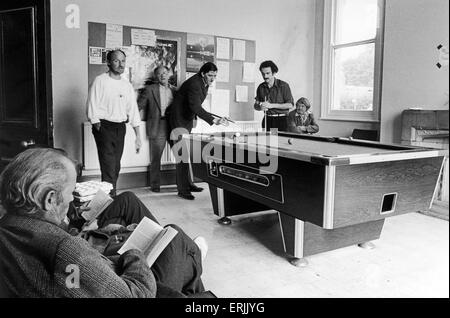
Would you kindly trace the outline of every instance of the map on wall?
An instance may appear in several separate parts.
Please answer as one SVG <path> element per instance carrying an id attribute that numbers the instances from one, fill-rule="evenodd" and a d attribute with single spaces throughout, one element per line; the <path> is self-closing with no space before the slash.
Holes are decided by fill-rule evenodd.
<path id="1" fill-rule="evenodd" d="M 132 46 L 124 48 L 125 52 L 127 55 L 127 68 L 129 72 L 128 76 L 135 90 L 139 90 L 143 88 L 154 81 L 154 71 L 158 66 L 163 65 L 169 68 L 171 76 L 169 80 L 170 84 L 176 87 L 178 86 L 179 63 L 178 48 L 178 43 L 176 40 L 156 39 L 156 46 L 130 45 Z"/>

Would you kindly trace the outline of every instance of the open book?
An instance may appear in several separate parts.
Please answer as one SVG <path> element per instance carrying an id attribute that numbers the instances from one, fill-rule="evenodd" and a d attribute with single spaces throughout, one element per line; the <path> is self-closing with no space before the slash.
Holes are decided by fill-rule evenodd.
<path id="1" fill-rule="evenodd" d="M 91 209 L 88 211 L 86 211 L 82 213 L 82 217 L 86 220 L 88 224 L 92 223 L 113 201 L 113 200 L 110 196 L 100 189 L 97 192 L 91 201 L 90 201 L 87 206 Z"/>
<path id="2" fill-rule="evenodd" d="M 131 249 L 136 249 L 141 251 L 145 256 L 149 267 L 151 267 L 162 252 L 176 235 L 179 232 L 170 226 L 164 228 L 145 216 L 118 252 L 120 255 Z"/>

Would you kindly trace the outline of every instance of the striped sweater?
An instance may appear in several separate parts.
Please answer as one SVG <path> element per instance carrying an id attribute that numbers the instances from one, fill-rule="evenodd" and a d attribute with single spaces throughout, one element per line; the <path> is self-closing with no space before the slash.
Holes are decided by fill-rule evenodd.
<path id="1" fill-rule="evenodd" d="M 123 298 L 138 297 L 153 298 L 156 294 L 156 282 L 152 270 L 148 267 L 142 254 L 134 249 L 120 256 L 118 262 L 114 264 L 94 249 L 83 239 L 72 236 L 56 225 L 46 221 L 30 217 L 6 215 L 0 221 L 0 297 L 52 298 L 69 297 L 86 298 Z"/>

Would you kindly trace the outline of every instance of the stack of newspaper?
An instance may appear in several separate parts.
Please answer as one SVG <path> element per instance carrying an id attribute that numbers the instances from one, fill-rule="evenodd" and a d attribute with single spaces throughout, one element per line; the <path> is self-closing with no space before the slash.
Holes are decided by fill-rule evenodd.
<path id="1" fill-rule="evenodd" d="M 95 181 L 87 181 L 89 182 L 77 183 L 73 194 L 75 199 L 80 203 L 83 203 L 84 206 L 89 208 L 81 214 L 83 218 L 87 221 L 87 225 L 93 223 L 99 216 L 113 201 L 109 194 L 113 187 L 110 183 Z"/>
<path id="2" fill-rule="evenodd" d="M 113 188 L 112 184 L 106 182 L 102 182 L 93 180 L 88 182 L 77 183 L 73 194 L 75 199 L 79 202 L 84 203 L 92 200 L 99 190 L 102 190 L 103 192 L 108 194 Z"/>

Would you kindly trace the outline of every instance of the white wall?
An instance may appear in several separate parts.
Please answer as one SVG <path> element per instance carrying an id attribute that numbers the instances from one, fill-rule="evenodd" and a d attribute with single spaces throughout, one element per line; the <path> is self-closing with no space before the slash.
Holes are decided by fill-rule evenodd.
<path id="1" fill-rule="evenodd" d="M 281 1 L 263 0 L 176 0 L 166 1 L 144 0 L 51 0 L 52 26 L 52 61 L 53 73 L 54 129 L 55 146 L 64 148 L 75 158 L 82 159 L 82 124 L 85 120 L 85 104 L 88 88 L 88 60 L 87 56 L 88 22 L 110 23 L 183 32 L 199 33 L 247 39 L 256 41 L 256 60 L 257 64 L 267 59 L 273 59 L 280 67 L 279 78 L 289 82 L 295 99 L 301 96 L 313 96 L 313 76 L 315 12 L 315 0 L 285 0 Z M 68 4 L 77 4 L 81 11 L 81 29 L 68 29 L 65 25 L 66 14 L 65 9 Z M 262 81 L 257 77 L 257 85 Z M 260 113 L 255 119 L 261 119 Z"/>
<path id="2" fill-rule="evenodd" d="M 449 71 L 448 66 L 440 69 L 435 66 L 439 61 L 437 47 L 440 44 L 449 46 L 449 0 L 387 0 L 386 7 L 386 28 L 385 32 L 383 86 L 381 121 L 381 140 L 385 142 L 401 142 L 401 117 L 402 111 L 411 107 L 421 107 L 428 110 L 443 109 L 449 109 L 448 103 L 449 97 Z"/>

